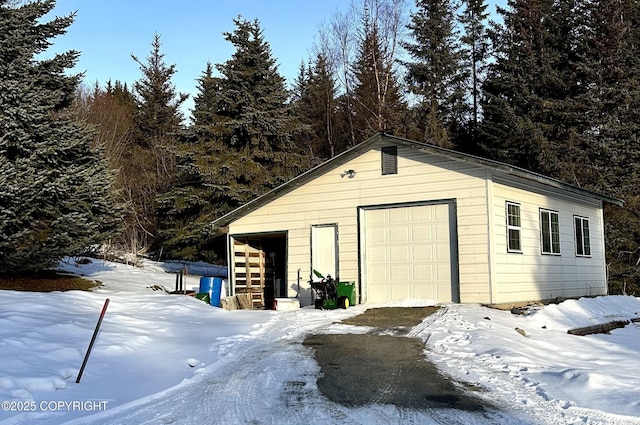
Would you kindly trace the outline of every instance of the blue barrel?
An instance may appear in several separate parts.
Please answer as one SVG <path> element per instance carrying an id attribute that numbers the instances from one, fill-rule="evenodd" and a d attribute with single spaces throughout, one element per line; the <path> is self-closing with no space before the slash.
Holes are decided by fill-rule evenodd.
<path id="1" fill-rule="evenodd" d="M 220 307 L 220 301 L 222 285 L 222 278 L 206 277 L 201 277 L 199 289 L 199 293 L 208 293 L 209 295 L 211 305 L 216 307 Z"/>

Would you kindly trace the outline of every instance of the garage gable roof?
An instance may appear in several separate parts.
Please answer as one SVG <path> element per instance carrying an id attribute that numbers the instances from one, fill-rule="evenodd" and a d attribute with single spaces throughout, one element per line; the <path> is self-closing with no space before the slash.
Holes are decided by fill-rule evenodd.
<path id="1" fill-rule="evenodd" d="M 277 187 L 261 196 L 222 216 L 212 222 L 213 228 L 220 228 L 228 225 L 237 219 L 308 182 L 328 171 L 355 158 L 368 151 L 375 144 L 382 142 L 415 149 L 431 154 L 446 157 L 454 160 L 467 162 L 532 181 L 548 186 L 599 200 L 608 203 L 619 206 L 624 205 L 621 200 L 577 187 L 546 176 L 504 163 L 475 156 L 432 145 L 381 133 L 379 133 L 369 139 Z"/>

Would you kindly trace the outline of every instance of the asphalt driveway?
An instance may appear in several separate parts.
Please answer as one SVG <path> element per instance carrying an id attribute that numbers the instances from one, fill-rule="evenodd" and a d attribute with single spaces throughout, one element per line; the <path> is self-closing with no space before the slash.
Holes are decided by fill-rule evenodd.
<path id="1" fill-rule="evenodd" d="M 398 407 L 418 409 L 434 409 L 441 408 L 474 411 L 480 414 L 487 409 L 495 411 L 494 407 L 474 395 L 472 389 L 443 376 L 424 354 L 425 344 L 419 339 L 404 336 L 412 327 L 421 323 L 423 319 L 437 311 L 438 307 L 396 307 L 370 309 L 361 314 L 340 323 L 371 327 L 370 332 L 362 334 L 318 334 L 306 338 L 303 344 L 314 349 L 315 357 L 322 370 L 322 375 L 318 380 L 318 386 L 321 392 L 332 401 L 350 407 L 364 406 L 374 404 L 391 404 Z"/>

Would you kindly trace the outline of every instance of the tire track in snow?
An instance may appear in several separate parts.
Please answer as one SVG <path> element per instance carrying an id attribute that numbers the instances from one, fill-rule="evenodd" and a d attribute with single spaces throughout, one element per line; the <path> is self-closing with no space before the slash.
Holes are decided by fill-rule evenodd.
<path id="1" fill-rule="evenodd" d="M 426 317 L 422 322 L 411 329 L 406 335 L 408 337 L 419 338 L 426 342 L 429 338 L 431 334 L 429 331 L 429 329 L 432 325 L 443 317 L 447 313 L 448 309 L 447 307 L 442 307 L 434 313 Z"/>
<path id="2" fill-rule="evenodd" d="M 66 422 L 70 424 L 86 424 L 159 423 L 163 424 L 232 423 L 290 423 L 282 421 L 283 401 L 277 397 L 285 391 L 291 376 L 295 376 L 317 394 L 318 404 L 324 404 L 315 383 L 319 369 L 309 352 L 300 352 L 304 349 L 299 343 L 307 333 L 329 326 L 332 322 L 360 313 L 356 308 L 348 311 L 321 311 L 307 310 L 273 313 L 270 320 L 248 335 L 241 335 L 224 338 L 212 346 L 212 353 L 219 358 L 212 364 L 201 370 L 196 376 L 157 394 L 137 400 L 109 411 Z M 291 424 L 307 423 L 308 416 L 292 419 Z"/>
<path id="3" fill-rule="evenodd" d="M 331 328 L 334 333 L 336 328 L 332 323 L 360 312 L 354 308 L 351 312 L 334 311 L 330 312 L 308 310 L 274 313 L 279 315 L 286 314 L 287 321 L 275 316 L 249 335 L 240 335 L 222 339 L 212 346 L 212 353 L 218 360 L 200 371 L 198 375 L 170 389 L 106 412 L 72 421 L 67 424 L 120 425 L 124 423 L 188 425 L 201 424 L 293 424 L 308 423 L 369 425 L 373 423 L 393 423 L 434 425 L 445 424 L 470 424 L 505 423 L 499 413 L 460 412 L 448 409 L 412 409 L 380 404 L 353 408 L 330 402 L 318 389 L 317 380 L 321 372 L 311 349 L 300 345 L 306 335 Z"/>
<path id="4" fill-rule="evenodd" d="M 508 423 L 526 425 L 576 423 L 591 425 L 618 424 L 638 424 L 619 417 L 586 411 L 557 400 L 546 400 L 541 393 L 538 383 L 517 378 L 517 371 L 511 370 L 499 359 L 488 354 L 478 355 L 461 352 L 459 343 L 469 340 L 471 331 L 476 325 L 467 321 L 454 310 L 445 307 L 411 330 L 408 335 L 427 341 L 441 320 L 457 321 L 459 326 L 450 334 L 452 345 L 445 339 L 432 346 L 428 356 L 437 362 L 458 369 L 464 381 L 465 371 L 481 370 L 496 390 L 490 394 L 477 394 L 505 411 L 465 412 L 448 409 L 412 409 L 380 404 L 356 408 L 347 407 L 331 402 L 319 392 L 317 381 L 320 370 L 311 350 L 300 344 L 306 335 L 330 329 L 334 333 L 338 328 L 331 323 L 363 311 L 355 308 L 348 312 L 307 310 L 274 313 L 270 320 L 248 335 L 240 335 L 221 339 L 212 345 L 212 354 L 217 360 L 183 383 L 157 394 L 105 412 L 72 421 L 67 424 L 118 425 L 125 423 L 148 424 L 283 424 L 356 424 L 393 423 L 434 425 L 445 424 L 479 425 Z"/>

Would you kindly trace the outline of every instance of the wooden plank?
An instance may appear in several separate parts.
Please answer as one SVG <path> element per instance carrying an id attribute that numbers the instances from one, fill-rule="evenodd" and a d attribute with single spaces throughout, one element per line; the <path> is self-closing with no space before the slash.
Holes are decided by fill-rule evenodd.
<path id="1" fill-rule="evenodd" d="M 595 325 L 591 326 L 571 329 L 566 332 L 573 335 L 583 336 L 592 334 L 605 333 L 609 333 L 612 329 L 622 328 L 633 322 L 638 322 L 638 319 L 634 319 L 632 320 L 618 321 L 614 321 L 602 324 Z"/>

